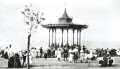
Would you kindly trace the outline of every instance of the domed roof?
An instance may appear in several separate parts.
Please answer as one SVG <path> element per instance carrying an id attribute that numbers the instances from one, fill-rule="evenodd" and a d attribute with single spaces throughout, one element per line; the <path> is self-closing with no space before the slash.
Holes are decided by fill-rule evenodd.
<path id="1" fill-rule="evenodd" d="M 43 27 L 47 28 L 51 29 L 50 28 L 63 29 L 63 28 L 66 29 L 86 29 L 88 26 L 87 25 L 75 24 L 72 22 L 72 18 L 69 17 L 66 11 L 66 7 L 65 10 L 62 16 L 61 18 L 60 16 L 59 20 L 58 18 L 59 22 L 55 24 L 50 24 L 42 25 Z"/>
<path id="2" fill-rule="evenodd" d="M 69 17 L 67 13 L 66 8 L 65 9 L 65 10 L 62 16 L 62 17 L 59 18 L 59 22 L 62 23 L 72 23 L 72 18 Z"/>

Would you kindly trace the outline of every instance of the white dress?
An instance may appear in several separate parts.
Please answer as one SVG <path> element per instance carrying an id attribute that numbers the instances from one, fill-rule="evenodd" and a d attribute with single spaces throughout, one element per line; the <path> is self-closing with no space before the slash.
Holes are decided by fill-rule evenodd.
<path id="1" fill-rule="evenodd" d="M 57 58 L 61 58 L 61 51 L 59 49 L 57 52 Z"/>
<path id="2" fill-rule="evenodd" d="M 7 51 L 9 58 L 13 56 L 14 54 L 12 47 L 11 49 L 10 47 Z"/>
<path id="3" fill-rule="evenodd" d="M 29 54 L 29 60 L 30 66 L 32 63 L 32 56 L 30 52 Z M 27 63 L 27 56 L 26 58 L 26 65 Z M 26 53 L 26 55 L 27 55 L 27 54 Z"/>
<path id="4" fill-rule="evenodd" d="M 75 56 L 71 53 L 73 52 L 70 48 L 69 53 L 69 62 L 72 62 L 73 60 L 73 56 Z"/>

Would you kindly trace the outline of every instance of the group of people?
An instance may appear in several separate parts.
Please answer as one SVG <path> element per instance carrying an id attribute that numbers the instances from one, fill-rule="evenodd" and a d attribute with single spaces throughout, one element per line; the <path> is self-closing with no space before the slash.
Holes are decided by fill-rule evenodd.
<path id="1" fill-rule="evenodd" d="M 78 47 L 74 48 L 70 47 L 72 48 L 67 49 L 69 48 L 59 48 L 55 51 L 55 55 L 59 62 L 60 61 L 62 60 L 62 57 L 64 61 L 72 62 L 77 63 L 77 62 L 79 55 L 78 48 L 76 48 Z"/>
<path id="2" fill-rule="evenodd" d="M 78 50 L 80 49 L 76 46 L 77 47 L 71 47 L 67 48 L 69 47 L 64 47 L 62 48 L 60 47 L 56 49 L 54 48 L 49 48 L 45 50 L 41 47 L 38 50 L 35 48 L 30 49 L 29 57 L 30 63 L 30 64 L 32 63 L 32 59 L 33 57 L 38 58 L 36 57 L 42 58 L 46 58 L 44 59 L 51 58 L 57 58 L 58 61 L 65 61 L 73 63 L 77 63 L 78 62 L 78 58 L 79 60 L 84 62 L 85 59 L 85 61 L 90 59 L 89 58 L 91 59 L 89 60 L 94 60 L 95 58 L 96 57 L 97 57 L 105 55 L 105 52 L 107 55 L 108 51 L 108 50 L 96 49 L 94 53 L 98 56 L 95 56 L 94 57 L 92 50 L 88 50 L 83 47 L 85 49 L 82 49 Z M 25 67 L 27 63 L 27 51 L 25 50 L 17 52 L 16 53 L 12 52 L 11 45 L 5 49 L 0 51 L 0 53 L 1 57 L 2 57 L 6 59 L 8 59 L 8 67 Z M 109 53 L 113 53 L 112 54 L 115 52 L 111 52 L 109 51 Z"/>
<path id="3" fill-rule="evenodd" d="M 109 54 L 105 55 L 104 55 L 102 60 L 99 61 L 99 64 L 101 64 L 101 66 L 112 66 L 113 62 L 113 60 Z"/>
<path id="4" fill-rule="evenodd" d="M 16 68 L 25 67 L 27 64 L 27 59 L 26 61 L 27 57 L 27 51 L 26 50 L 15 52 L 14 53 L 11 47 L 11 44 L 10 46 L 5 48 L 5 49 L 0 50 L 0 54 L 1 58 L 4 58 L 8 60 L 8 68 Z M 31 52 L 29 56 L 30 59 L 29 60 L 31 65 L 32 61 L 32 56 Z"/>
<path id="5" fill-rule="evenodd" d="M 118 53 L 119 50 L 115 49 L 108 49 L 110 48 L 104 49 L 102 48 L 98 48 L 94 50 L 96 50 L 96 53 L 98 57 L 102 57 L 107 54 L 110 54 L 111 56 L 115 56 L 119 55 L 119 51 Z"/>
<path id="6" fill-rule="evenodd" d="M 60 61 L 63 59 L 65 61 L 73 62 L 77 62 L 77 60 L 79 56 L 78 48 L 76 47 L 77 48 L 70 47 L 72 48 L 63 47 L 65 48 L 56 48 L 58 49 L 53 48 L 49 48 L 45 50 L 43 50 L 42 46 L 37 52 L 37 53 L 36 57 L 41 58 L 46 58 L 44 59 L 51 58 L 57 58 L 59 62 Z"/>
<path id="7" fill-rule="evenodd" d="M 44 51 L 41 47 L 39 50 L 40 55 L 37 55 L 41 58 L 46 58 L 44 59 L 51 58 L 57 58 L 58 61 L 63 61 L 61 60 L 66 61 L 72 63 L 77 63 L 79 58 L 80 58 L 80 62 L 83 62 L 81 61 L 85 62 L 83 60 L 85 60 L 85 61 L 89 58 L 93 58 L 94 60 L 92 52 L 91 53 L 90 52 L 88 57 L 88 52 L 87 49 L 85 50 L 86 49 L 82 50 L 84 49 L 78 50 L 80 49 L 76 46 L 77 47 L 73 46 L 75 47 L 70 46 L 72 47 L 67 48 L 69 47 L 60 47 L 56 49 L 54 48 L 49 48 L 45 50 Z"/>

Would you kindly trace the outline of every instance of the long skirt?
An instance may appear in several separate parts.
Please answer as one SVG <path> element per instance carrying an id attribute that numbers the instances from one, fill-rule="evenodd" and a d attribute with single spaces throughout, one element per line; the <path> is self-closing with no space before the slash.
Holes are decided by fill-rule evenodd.
<path id="1" fill-rule="evenodd" d="M 74 55 L 72 54 L 70 54 L 69 58 L 69 62 L 73 62 L 73 59 Z"/>
<path id="2" fill-rule="evenodd" d="M 20 68 L 21 67 L 21 63 L 19 58 L 15 58 L 14 65 L 15 68 Z"/>
<path id="3" fill-rule="evenodd" d="M 30 66 L 32 63 L 32 56 L 29 56 L 29 60 Z M 26 65 L 28 61 L 28 60 L 26 60 Z"/>
<path id="4" fill-rule="evenodd" d="M 8 68 L 13 68 L 14 66 L 14 57 L 10 57 L 8 60 Z"/>

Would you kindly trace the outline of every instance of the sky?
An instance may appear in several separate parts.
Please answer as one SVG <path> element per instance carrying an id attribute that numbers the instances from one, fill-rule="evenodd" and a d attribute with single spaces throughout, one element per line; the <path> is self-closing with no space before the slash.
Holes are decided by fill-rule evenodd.
<path id="1" fill-rule="evenodd" d="M 47 19 L 43 22 L 42 22 L 43 24 L 54 23 L 58 23 L 58 18 L 61 17 L 63 13 L 65 8 L 67 9 L 67 12 L 69 16 L 73 18 L 73 23 L 78 24 L 84 24 L 88 25 L 88 28 L 82 31 L 82 44 L 88 45 L 86 46 L 89 47 L 93 48 L 97 47 L 101 47 L 108 48 L 106 47 L 112 48 L 116 47 L 119 48 L 120 46 L 120 30 L 119 32 L 120 26 L 119 28 L 120 24 L 120 0 L 0 0 L 0 42 L 0 47 L 5 47 L 9 45 L 10 44 L 12 44 L 12 46 L 17 48 L 20 49 L 25 49 L 27 46 L 27 35 L 28 27 L 24 22 L 24 17 L 21 13 L 26 5 L 32 4 L 32 8 L 39 11 L 44 12 L 44 17 Z M 45 47 L 47 46 L 48 42 L 48 29 L 42 28 L 44 27 L 39 26 L 38 28 L 33 30 L 31 40 L 31 47 L 34 46 L 38 48 L 42 46 Z M 57 37 L 58 42 L 60 42 L 61 36 L 61 34 L 59 30 L 57 32 Z M 70 35 L 69 34 L 70 40 L 69 38 L 70 43 L 72 42 L 72 38 L 70 36 L 72 36 L 71 31 L 71 30 L 69 31 Z M 64 35 L 66 35 L 66 32 L 64 32 Z M 65 37 L 64 42 L 66 38 Z"/>

